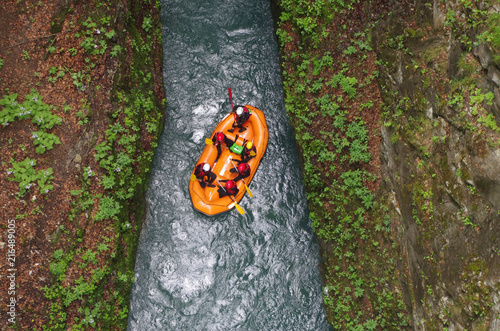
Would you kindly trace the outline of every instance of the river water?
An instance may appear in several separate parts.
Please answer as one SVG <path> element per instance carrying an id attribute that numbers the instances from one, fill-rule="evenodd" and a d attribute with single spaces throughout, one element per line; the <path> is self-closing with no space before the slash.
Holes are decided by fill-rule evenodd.
<path id="1" fill-rule="evenodd" d="M 132 290 L 129 330 L 330 330 L 322 305 L 318 248 L 310 223 L 293 132 L 286 117 L 280 73 L 277 42 L 275 38 L 269 0 L 162 0 L 165 90 L 168 102 L 166 124 L 155 156 L 150 184 L 147 195 L 148 210 L 139 245 L 135 273 L 136 281 Z M 265 113 L 269 130 L 269 142 L 267 151 L 250 186 L 254 198 L 245 195 L 239 205 L 247 212 L 242 216 L 235 210 L 213 217 L 205 216 L 193 209 L 188 189 L 191 172 L 204 146 L 204 138 L 209 137 L 214 127 L 231 109 L 227 88 L 232 88 L 234 104 L 251 104 Z"/>

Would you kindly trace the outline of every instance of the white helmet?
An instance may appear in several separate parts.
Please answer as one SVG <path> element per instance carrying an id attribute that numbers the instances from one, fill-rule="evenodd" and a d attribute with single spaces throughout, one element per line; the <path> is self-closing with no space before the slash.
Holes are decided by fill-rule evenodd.
<path id="1" fill-rule="evenodd" d="M 239 116 L 241 116 L 243 112 L 243 107 L 238 107 L 236 111 L 236 114 Z"/>
<path id="2" fill-rule="evenodd" d="M 210 171 L 210 165 L 207 163 L 206 162 L 203 166 L 203 171 L 207 172 Z"/>

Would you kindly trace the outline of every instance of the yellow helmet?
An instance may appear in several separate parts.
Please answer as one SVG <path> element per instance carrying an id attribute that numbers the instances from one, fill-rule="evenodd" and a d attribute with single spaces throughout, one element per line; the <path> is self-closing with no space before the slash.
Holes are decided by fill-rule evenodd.
<path id="1" fill-rule="evenodd" d="M 253 147 L 253 143 L 252 142 L 248 142 L 246 145 L 247 149 L 251 149 Z"/>

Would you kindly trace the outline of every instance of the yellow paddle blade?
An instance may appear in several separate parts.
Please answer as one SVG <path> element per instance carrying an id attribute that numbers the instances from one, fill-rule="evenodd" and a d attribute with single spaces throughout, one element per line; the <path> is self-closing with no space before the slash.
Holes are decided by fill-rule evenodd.
<path id="1" fill-rule="evenodd" d="M 245 180 L 243 178 L 242 180 L 245 186 L 246 190 L 250 197 L 253 197 L 253 195 L 247 185 Z"/>
<path id="2" fill-rule="evenodd" d="M 208 138 L 205 138 L 205 143 L 208 145 L 213 145 L 213 143 L 212 139 Z"/>
<path id="3" fill-rule="evenodd" d="M 234 203 L 234 204 L 239 213 L 243 215 L 245 213 L 243 209 L 235 202 Z"/>
<path id="4" fill-rule="evenodd" d="M 196 181 L 197 179 L 195 175 L 193 174 L 191 174 L 191 176 L 190 180 L 192 181 Z"/>
<path id="5" fill-rule="evenodd" d="M 246 190 L 250 197 L 253 197 L 253 195 L 246 184 L 245 182 L 244 186 L 245 185 Z"/>

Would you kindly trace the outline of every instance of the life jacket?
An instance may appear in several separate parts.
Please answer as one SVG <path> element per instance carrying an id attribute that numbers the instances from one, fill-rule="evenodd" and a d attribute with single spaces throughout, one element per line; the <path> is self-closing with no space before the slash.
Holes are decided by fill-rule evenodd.
<path id="1" fill-rule="evenodd" d="M 250 165 L 246 163 L 241 163 L 238 167 L 238 172 L 242 175 L 247 176 L 245 175 L 249 175 L 250 171 Z M 244 169 L 240 170 L 241 165 L 242 166 L 244 166 Z"/>
<path id="2" fill-rule="evenodd" d="M 203 170 L 203 167 L 205 163 L 200 163 L 195 169 L 195 176 L 201 179 L 202 179 L 209 174 L 208 173 Z"/>
<path id="3" fill-rule="evenodd" d="M 248 120 L 250 116 L 250 113 L 247 107 L 243 107 L 243 111 L 242 115 L 239 116 L 238 121 L 238 122 L 242 124 Z"/>
<path id="4" fill-rule="evenodd" d="M 246 122 L 249 118 L 251 114 L 248 108 L 244 106 L 235 106 L 234 113 L 234 119 L 237 124 L 242 124 Z M 243 108 L 243 112 L 241 115 L 237 115 L 236 110 L 238 107 L 242 107 Z"/>
<path id="5" fill-rule="evenodd" d="M 242 155 L 246 156 L 250 155 L 250 156 L 255 156 L 256 154 L 256 148 L 254 144 L 251 149 L 248 149 L 245 143 L 242 153 Z M 253 154 L 251 155 L 251 152 L 253 152 Z"/>
<path id="6" fill-rule="evenodd" d="M 217 132 L 214 136 L 213 140 L 214 144 L 219 145 L 219 144 L 221 145 L 224 141 L 225 143 L 226 138 L 224 134 L 221 132 Z M 223 136 L 223 137 L 222 141 L 218 139 L 219 134 L 222 134 Z"/>
<path id="7" fill-rule="evenodd" d="M 229 194 L 234 195 L 236 194 L 237 187 L 235 186 L 234 185 L 233 189 L 230 189 L 226 188 L 226 190 Z"/>
<path id="8" fill-rule="evenodd" d="M 226 190 L 228 194 L 233 195 L 235 195 L 237 192 L 237 188 L 236 183 L 232 180 L 231 180 L 227 182 L 225 186 L 225 190 Z M 232 187 L 231 188 L 227 187 L 229 186 L 232 185 Z"/>

